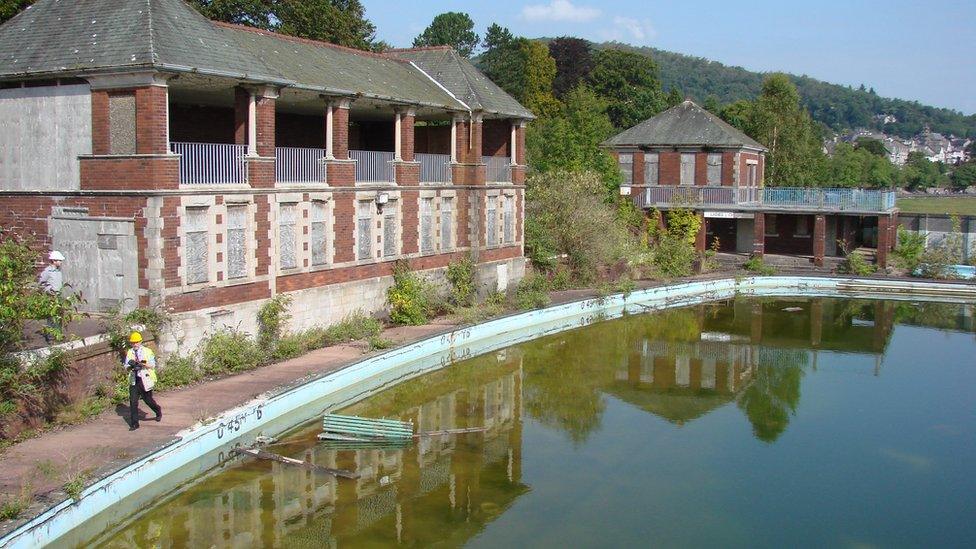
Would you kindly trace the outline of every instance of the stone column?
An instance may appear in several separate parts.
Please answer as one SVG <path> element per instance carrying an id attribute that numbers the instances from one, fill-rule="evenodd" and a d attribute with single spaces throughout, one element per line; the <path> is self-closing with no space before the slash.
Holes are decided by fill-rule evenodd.
<path id="1" fill-rule="evenodd" d="M 753 255 L 759 256 L 763 256 L 765 251 L 765 232 L 764 213 L 760 212 L 756 212 L 754 218 L 754 230 Z"/>
<path id="2" fill-rule="evenodd" d="M 825 216 L 817 213 L 814 217 L 813 246 L 814 264 L 819 267 L 823 266 L 824 262 L 826 233 L 825 228 Z"/>

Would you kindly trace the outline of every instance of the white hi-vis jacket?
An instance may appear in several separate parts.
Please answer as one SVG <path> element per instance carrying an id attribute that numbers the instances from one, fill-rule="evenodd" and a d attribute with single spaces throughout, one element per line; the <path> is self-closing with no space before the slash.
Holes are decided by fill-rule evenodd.
<path id="1" fill-rule="evenodd" d="M 123 367 L 127 367 L 130 360 L 135 360 L 138 362 L 142 362 L 144 367 L 137 370 L 133 369 L 129 369 L 129 381 L 130 385 L 136 385 L 136 374 L 142 379 L 144 390 L 148 391 L 152 390 L 157 380 L 156 369 L 156 358 L 154 352 L 149 348 L 141 345 L 138 349 L 134 348 L 130 348 L 127 352 L 124 360 Z"/>

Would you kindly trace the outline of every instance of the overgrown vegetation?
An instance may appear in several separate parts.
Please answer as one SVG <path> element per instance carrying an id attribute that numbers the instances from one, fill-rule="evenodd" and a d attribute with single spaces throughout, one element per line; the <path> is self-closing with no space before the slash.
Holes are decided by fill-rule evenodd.
<path id="1" fill-rule="evenodd" d="M 137 308 L 123 314 L 120 306 L 107 314 L 102 321 L 107 337 L 112 348 L 121 353 L 126 349 L 129 335 L 136 326 L 141 326 L 146 335 L 150 336 L 154 339 L 158 339 L 164 328 L 170 321 L 169 315 L 159 307 Z"/>
<path id="2" fill-rule="evenodd" d="M 544 275 L 533 273 L 523 278 L 519 283 L 516 288 L 514 296 L 514 306 L 520 310 L 526 310 L 542 308 L 548 306 L 551 302 L 548 292 L 550 288 L 548 280 Z"/>
<path id="3" fill-rule="evenodd" d="M 774 267 L 765 263 L 761 255 L 752 255 L 743 265 L 744 269 L 750 272 L 764 276 L 773 276 L 776 272 Z"/>
<path id="4" fill-rule="evenodd" d="M 869 263 L 861 254 L 854 250 L 850 250 L 846 241 L 838 239 L 837 243 L 844 256 L 844 260 L 839 267 L 840 272 L 857 276 L 866 276 L 875 273 L 877 269 L 875 265 Z"/>
<path id="5" fill-rule="evenodd" d="M 454 261 L 449 264 L 446 270 L 446 277 L 450 285 L 450 296 L 451 304 L 456 307 L 466 307 L 472 304 L 476 295 L 476 266 L 469 256 L 464 256 L 463 258 Z"/>
<path id="6" fill-rule="evenodd" d="M 284 294 L 279 294 L 264 303 L 258 312 L 258 344 L 264 349 L 275 349 L 279 344 L 285 325 L 290 318 L 288 308 L 291 302 L 291 298 Z"/>
<path id="7" fill-rule="evenodd" d="M 697 213 L 689 209 L 676 208 L 668 211 L 666 215 L 666 228 L 662 229 L 653 224 L 648 228 L 652 241 L 656 244 L 651 248 L 652 260 L 658 275 L 664 278 L 673 278 L 693 275 L 693 268 L 697 255 L 694 244 L 702 222 Z M 656 211 L 651 218 L 658 216 Z"/>
<path id="8" fill-rule="evenodd" d="M 962 263 L 964 245 L 964 241 L 961 231 L 961 222 L 957 216 L 951 216 L 951 229 L 939 243 L 934 246 L 927 247 L 922 253 L 919 259 L 918 273 L 923 277 L 940 279 L 951 278 L 955 275 L 952 266 Z"/>
<path id="9" fill-rule="evenodd" d="M 14 494 L 10 494 L 0 495 L 0 521 L 11 520 L 17 519 L 28 508 L 32 501 L 34 496 L 31 483 L 26 481 L 21 487 L 20 493 Z"/>
<path id="10" fill-rule="evenodd" d="M 893 259 L 897 266 L 906 270 L 909 274 L 914 273 L 921 263 L 922 257 L 925 251 L 925 244 L 926 238 L 924 234 L 910 231 L 899 225 L 897 233 L 897 244 L 893 253 Z"/>
<path id="11" fill-rule="evenodd" d="M 435 311 L 434 289 L 430 282 L 417 273 L 411 270 L 409 264 L 406 260 L 399 260 L 394 264 L 393 275 L 394 282 L 387 292 L 387 297 L 390 308 L 390 319 L 394 324 L 403 325 L 421 325 L 427 323 L 429 318 Z"/>

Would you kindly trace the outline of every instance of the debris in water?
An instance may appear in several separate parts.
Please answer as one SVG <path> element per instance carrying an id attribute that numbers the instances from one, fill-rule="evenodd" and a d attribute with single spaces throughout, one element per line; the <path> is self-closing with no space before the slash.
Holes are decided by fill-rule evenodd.
<path id="1" fill-rule="evenodd" d="M 803 311 L 803 307 L 788 307 L 781 310 L 788 312 L 798 312 Z"/>

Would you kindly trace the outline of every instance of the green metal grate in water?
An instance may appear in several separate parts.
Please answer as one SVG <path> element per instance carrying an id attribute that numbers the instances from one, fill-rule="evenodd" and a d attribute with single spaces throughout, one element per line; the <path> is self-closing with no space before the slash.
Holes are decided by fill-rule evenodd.
<path id="1" fill-rule="evenodd" d="M 364 441 L 398 441 L 412 439 L 414 435 L 412 423 L 396 420 L 367 418 L 334 414 L 326 414 L 323 420 L 323 431 L 322 438 L 337 440 Z"/>

